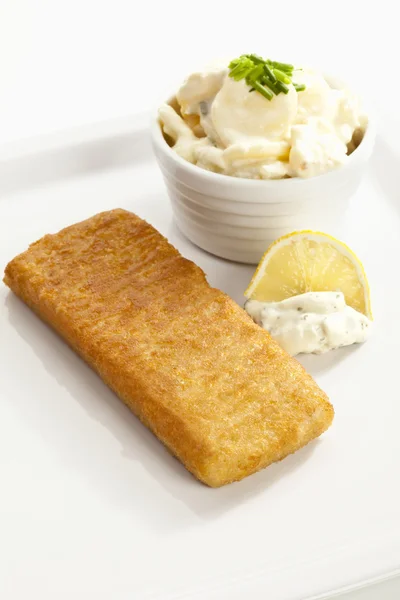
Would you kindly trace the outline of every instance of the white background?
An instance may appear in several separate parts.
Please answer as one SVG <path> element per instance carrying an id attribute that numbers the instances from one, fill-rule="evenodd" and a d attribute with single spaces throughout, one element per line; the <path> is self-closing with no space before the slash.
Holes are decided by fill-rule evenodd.
<path id="1" fill-rule="evenodd" d="M 398 107 L 399 83 L 397 67 L 399 40 L 398 23 L 393 2 L 316 1 L 276 2 L 245 1 L 238 3 L 213 0 L 176 2 L 79 0 L 0 0 L 0 144 L 140 112 L 153 106 L 162 93 L 194 66 L 217 56 L 228 56 L 250 51 L 293 62 L 315 64 L 354 83 L 355 87 L 363 88 L 375 104 L 387 137 L 396 147 L 400 128 Z M 391 582 L 380 592 L 369 591 L 365 600 L 391 600 L 399 597 L 400 591 Z M 39 502 L 38 485 L 46 487 L 45 483 L 31 479 L 32 503 Z M 102 534 L 95 516 L 89 523 L 101 549 Z M 7 539 L 14 557 L 20 552 L 10 526 Z M 21 555 L 34 554 L 35 540 L 30 537 L 29 546 Z M 79 514 L 85 507 L 78 505 L 70 507 L 71 514 Z M 11 600 L 24 600 L 30 596 L 28 584 L 24 594 Z M 12 471 L 12 462 L 6 462 L 8 446 L 2 450 L 5 463 Z M 355 593 L 350 600 L 364 600 L 361 593 Z M 84 575 L 85 557 L 82 550 L 82 579 Z M 24 448 L 19 448 L 14 455 L 24 454 Z M 76 542 L 71 529 L 71 548 Z M 20 481 L 17 489 L 27 489 Z M 27 581 L 34 581 L 34 570 Z M 55 530 L 54 544 L 59 549 Z M 35 535 L 40 535 L 40 530 L 34 527 Z M 83 600 L 78 591 L 75 597 Z"/>
<path id="2" fill-rule="evenodd" d="M 398 115 L 398 21 L 394 1 L 388 0 L 366 2 L 359 0 L 295 0 L 277 1 L 175 0 L 0 0 L 0 142 L 128 114 L 148 108 L 170 83 L 198 63 L 216 57 L 252 51 L 293 62 L 322 65 L 324 69 L 366 87 L 370 97 L 383 102 L 386 110 Z"/>

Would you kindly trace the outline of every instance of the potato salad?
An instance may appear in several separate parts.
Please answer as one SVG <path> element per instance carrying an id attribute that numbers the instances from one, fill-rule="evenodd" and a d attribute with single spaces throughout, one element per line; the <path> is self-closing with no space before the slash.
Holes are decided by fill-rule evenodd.
<path id="1" fill-rule="evenodd" d="M 231 176 L 254 179 L 279 179 L 291 177 L 306 178 L 316 176 L 343 165 L 361 140 L 367 123 L 357 96 L 346 89 L 332 87 L 322 74 L 308 68 L 301 68 L 248 54 L 243 55 L 227 64 L 215 64 L 193 73 L 184 81 L 171 102 L 159 107 L 159 118 L 167 141 L 182 158 L 202 168 Z"/>

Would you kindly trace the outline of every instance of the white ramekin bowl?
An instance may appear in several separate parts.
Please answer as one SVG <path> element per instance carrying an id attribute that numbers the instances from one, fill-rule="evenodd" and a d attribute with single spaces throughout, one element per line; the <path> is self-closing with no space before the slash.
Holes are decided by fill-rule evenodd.
<path id="1" fill-rule="evenodd" d="M 252 180 L 213 173 L 191 164 L 177 155 L 164 139 L 158 116 L 152 117 L 151 130 L 154 151 L 163 175 L 178 227 L 195 245 L 217 256 L 235 261 L 253 264 L 258 262 L 270 243 L 282 235 L 298 230 L 310 229 L 338 235 L 350 199 L 359 185 L 368 160 L 372 152 L 375 138 L 374 122 L 370 119 L 362 141 L 358 147 L 349 157 L 345 165 L 317 177 L 306 179 L 297 178 L 278 180 Z"/>

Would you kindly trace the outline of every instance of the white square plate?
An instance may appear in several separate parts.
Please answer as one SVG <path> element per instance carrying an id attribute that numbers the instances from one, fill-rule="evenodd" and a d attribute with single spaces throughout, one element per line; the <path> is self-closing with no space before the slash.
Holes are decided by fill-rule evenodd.
<path id="1" fill-rule="evenodd" d="M 67 600 L 78 598 L 102 600 L 243 600 L 299 600 L 328 597 L 332 592 L 395 574 L 400 565 L 400 434 L 399 351 L 400 327 L 398 258 L 400 253 L 399 157 L 381 136 L 367 176 L 351 205 L 344 238 L 363 260 L 370 279 L 375 320 L 374 333 L 366 345 L 300 359 L 333 401 L 336 413 L 332 428 L 320 439 L 298 453 L 241 482 L 213 490 L 198 483 L 136 419 L 91 370 L 57 336 L 1 284 L 0 293 L 0 597 L 9 600 L 32 598 Z M 124 207 L 153 223 L 184 255 L 203 267 L 211 284 L 221 288 L 240 303 L 254 268 L 217 259 L 190 244 L 175 227 L 163 183 L 151 154 L 147 135 L 139 129 L 131 144 L 132 165 L 67 178 L 59 159 L 51 185 L 32 188 L 29 182 L 36 180 L 32 168 L 20 173 L 0 199 L 0 264 L 3 268 L 10 259 L 39 237 L 109 208 Z M 105 152 L 87 156 L 88 162 L 97 160 L 101 167 Z"/>

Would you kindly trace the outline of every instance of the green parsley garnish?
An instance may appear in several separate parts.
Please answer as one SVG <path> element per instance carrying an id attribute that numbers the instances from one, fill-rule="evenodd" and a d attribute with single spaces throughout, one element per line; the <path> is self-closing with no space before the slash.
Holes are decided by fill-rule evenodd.
<path id="1" fill-rule="evenodd" d="M 250 92 L 256 91 L 269 100 L 272 100 L 273 96 L 282 93 L 286 94 L 290 91 L 288 85 L 293 84 L 297 92 L 303 91 L 306 85 L 292 82 L 292 78 L 294 66 L 290 64 L 273 61 L 266 59 L 254 54 L 245 54 L 231 61 L 229 65 L 230 70 L 229 75 L 236 81 L 244 79 L 250 88 Z"/>

